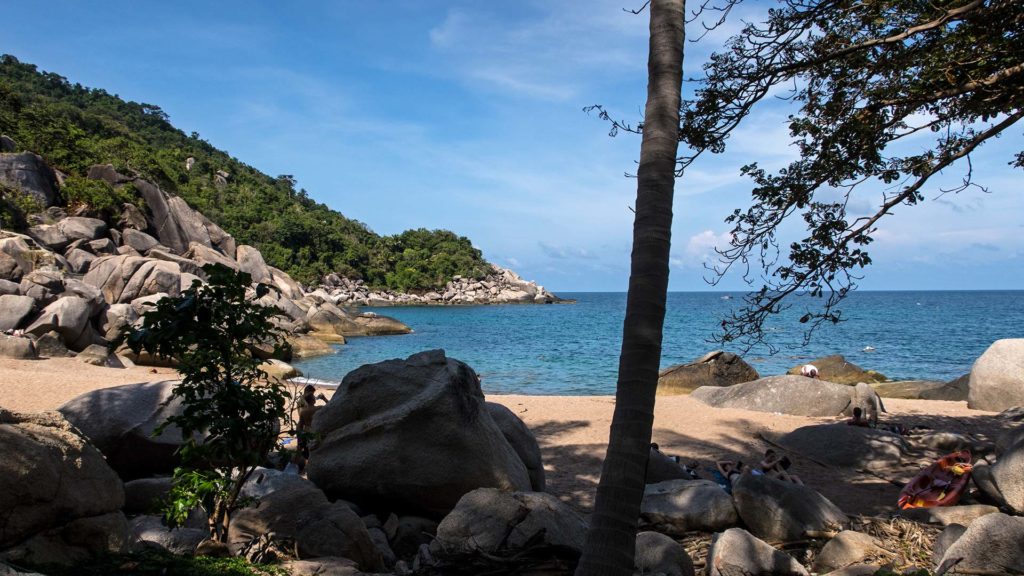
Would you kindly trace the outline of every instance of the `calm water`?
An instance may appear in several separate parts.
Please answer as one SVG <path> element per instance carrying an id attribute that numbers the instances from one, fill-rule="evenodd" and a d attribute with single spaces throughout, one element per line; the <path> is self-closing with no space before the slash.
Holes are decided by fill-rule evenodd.
<path id="1" fill-rule="evenodd" d="M 427 349 L 444 348 L 449 356 L 465 361 L 479 373 L 486 393 L 589 395 L 614 393 L 625 303 L 625 293 L 559 293 L 561 297 L 578 299 L 578 304 L 540 306 L 410 307 L 371 309 L 405 322 L 415 330 L 411 335 L 353 338 L 334 355 L 310 359 L 296 364 L 307 376 L 340 381 L 347 372 L 361 365 L 409 355 Z M 754 349 L 743 356 L 763 375 L 779 374 L 811 358 L 838 353 L 862 367 L 877 370 L 894 379 L 922 379 L 949 380 L 968 372 L 973 361 L 996 339 L 1024 336 L 1024 291 L 981 291 L 947 292 L 855 292 L 841 308 L 848 322 L 822 328 L 807 346 L 802 346 L 802 326 L 795 321 L 801 315 L 797 305 L 772 323 L 771 342 L 781 350 L 773 356 L 764 349 Z M 722 292 L 681 292 L 669 294 L 665 330 L 662 367 L 690 361 L 719 346 L 707 341 L 724 315 L 741 301 L 739 292 L 724 300 Z"/>

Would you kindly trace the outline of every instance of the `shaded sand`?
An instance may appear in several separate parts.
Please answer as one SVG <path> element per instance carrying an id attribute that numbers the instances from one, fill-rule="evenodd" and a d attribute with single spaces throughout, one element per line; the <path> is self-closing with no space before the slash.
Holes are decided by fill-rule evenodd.
<path id="1" fill-rule="evenodd" d="M 610 396 L 564 397 L 560 396 L 488 395 L 487 399 L 506 405 L 528 425 L 540 444 L 547 474 L 548 490 L 584 513 L 590 511 L 605 451 L 615 399 Z M 681 456 L 683 461 L 698 460 L 702 468 L 713 467 L 716 460 L 740 460 L 754 465 L 771 445 L 764 440 L 809 424 L 835 422 L 838 418 L 814 418 L 709 407 L 687 396 L 664 396 L 657 399 L 653 437 L 664 452 Z M 51 410 L 85 391 L 128 383 L 169 379 L 175 376 L 173 369 L 141 367 L 118 369 L 89 366 L 73 359 L 21 360 L 0 359 L 0 408 L 25 412 Z M 884 479 L 876 475 L 830 468 L 791 454 L 794 464 L 792 471 L 847 512 L 875 515 L 894 511 L 899 490 L 898 481 L 907 474 L 891 473 Z M 889 412 L 883 420 L 896 421 L 908 426 L 923 424 L 937 431 L 966 432 L 993 437 L 1000 426 L 990 413 L 966 409 L 966 402 L 885 399 Z"/>

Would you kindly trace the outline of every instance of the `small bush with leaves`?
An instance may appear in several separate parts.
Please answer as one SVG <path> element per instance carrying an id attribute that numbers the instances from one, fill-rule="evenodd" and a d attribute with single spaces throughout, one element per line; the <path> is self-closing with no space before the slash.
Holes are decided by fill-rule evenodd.
<path id="1" fill-rule="evenodd" d="M 69 207 L 76 207 L 83 206 L 105 216 L 112 215 L 126 203 L 138 203 L 139 199 L 135 195 L 131 187 L 114 188 L 105 181 L 89 179 L 73 175 L 66 178 L 61 189 L 61 193 Z"/>
<path id="2" fill-rule="evenodd" d="M 200 506 L 208 512 L 211 537 L 223 541 L 226 537 L 230 513 L 247 504 L 238 497 L 243 484 L 276 444 L 281 421 L 289 419 L 286 404 L 289 394 L 281 384 L 268 378 L 259 367 L 261 361 L 250 354 L 252 343 L 272 343 L 278 352 L 288 346 L 271 320 L 279 310 L 254 303 L 274 288 L 261 284 L 256 286 L 253 298 L 249 297 L 251 278 L 247 273 L 234 271 L 222 265 L 208 265 L 203 268 L 208 277 L 207 285 L 196 281 L 178 297 L 168 297 L 158 301 L 143 317 L 141 326 L 127 328 L 111 346 L 115 347 L 124 341 L 135 353 L 143 350 L 161 357 L 177 359 L 182 380 L 173 388 L 173 394 L 182 400 L 183 410 L 159 426 L 157 433 L 172 425 L 180 428 L 186 440 L 180 450 L 183 465 L 174 472 L 174 484 L 165 514 L 172 525 L 181 524 L 193 507 Z"/>

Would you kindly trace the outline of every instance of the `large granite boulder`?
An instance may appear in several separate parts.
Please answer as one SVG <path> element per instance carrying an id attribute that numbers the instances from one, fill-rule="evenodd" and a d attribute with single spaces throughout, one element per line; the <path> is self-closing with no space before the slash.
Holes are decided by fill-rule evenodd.
<path id="1" fill-rule="evenodd" d="M 201 267 L 210 264 L 219 264 L 236 271 L 240 268 L 236 261 L 214 248 L 198 242 L 191 242 L 188 249 L 183 255 L 186 258 L 194 261 Z"/>
<path id="2" fill-rule="evenodd" d="M 545 474 L 540 449 L 536 439 L 525 423 L 508 408 L 503 405 L 492 402 L 485 402 L 486 408 L 508 442 L 522 461 L 529 474 L 532 492 L 541 492 L 545 491 Z"/>
<path id="3" fill-rule="evenodd" d="M 804 416 L 826 417 L 850 414 L 857 401 L 857 391 L 854 387 L 798 376 L 785 375 L 768 377 L 727 387 L 705 386 L 693 391 L 690 396 L 712 407 L 731 408 Z"/>
<path id="4" fill-rule="evenodd" d="M 265 262 L 263 257 L 259 250 L 251 246 L 242 244 L 237 246 L 235 258 L 241 271 L 249 273 L 253 282 L 273 284 L 273 278 L 269 268 Z"/>
<path id="5" fill-rule="evenodd" d="M 299 359 L 334 354 L 336 351 L 331 345 L 324 341 L 306 334 L 293 333 L 286 335 L 286 340 L 291 348 L 291 358 L 281 358 L 286 361 L 292 358 Z"/>
<path id="6" fill-rule="evenodd" d="M 1024 514 L 1024 442 L 1017 442 L 1002 451 L 995 464 L 990 466 L 979 465 L 975 467 L 974 476 L 975 482 L 981 489 L 985 493 L 998 503 L 1002 504 L 1019 514 Z"/>
<path id="7" fill-rule="evenodd" d="M 771 540 L 792 541 L 805 538 L 807 533 L 831 531 L 845 524 L 849 520 L 837 506 L 811 488 L 763 475 L 744 473 L 733 483 L 733 500 L 739 516 L 752 533 L 759 537 Z"/>
<path id="8" fill-rule="evenodd" d="M 103 340 L 92 325 L 90 319 L 93 312 L 93 307 L 90 301 L 80 297 L 71 296 L 58 299 L 48 306 L 40 313 L 39 317 L 26 328 L 26 332 L 36 336 L 41 336 L 53 330 L 60 334 L 65 344 L 72 350 L 79 351 L 93 344 L 103 344 Z"/>
<path id="9" fill-rule="evenodd" d="M 528 470 L 486 408 L 477 374 L 466 364 L 446 357 L 442 350 L 434 350 L 399 359 L 363 366 L 347 374 L 328 404 L 317 412 L 311 429 L 322 436 L 321 444 L 313 451 L 307 469 L 308 476 L 329 495 L 359 502 L 385 502 L 391 507 L 442 515 L 450 511 L 464 494 L 481 487 L 523 491 L 531 489 Z"/>
<path id="10" fill-rule="evenodd" d="M 294 541 L 300 557 L 341 556 L 356 562 L 362 570 L 369 572 L 382 571 L 384 567 L 380 553 L 376 549 L 363 522 L 348 506 L 340 502 L 330 503 L 324 493 L 311 483 L 297 476 L 292 475 L 275 483 L 277 488 L 260 496 L 257 505 L 240 509 L 233 514 L 227 537 L 228 545 L 233 554 L 238 554 L 252 541 L 265 534 L 271 534 L 279 541 Z"/>
<path id="11" fill-rule="evenodd" d="M 193 243 L 215 248 L 233 260 L 236 246 L 234 239 L 222 229 L 197 211 L 193 209 L 180 197 L 170 195 L 148 181 L 137 180 L 133 183 L 147 205 L 149 226 L 160 243 L 181 254 L 186 252 Z"/>
<path id="12" fill-rule="evenodd" d="M 719 350 L 707 354 L 691 363 L 673 366 L 660 371 L 657 394 L 665 395 L 689 393 L 702 386 L 728 386 L 761 378 L 757 371 L 736 354 Z"/>
<path id="13" fill-rule="evenodd" d="M 64 291 L 64 277 L 63 273 L 53 270 L 36 269 L 24 275 L 21 280 L 19 290 L 21 294 L 32 298 L 38 302 L 40 306 L 45 306 L 54 302 Z"/>
<path id="14" fill-rule="evenodd" d="M 481 488 L 465 494 L 451 512 L 439 524 L 435 541 L 430 546 L 431 553 L 442 558 L 455 558 L 480 554 L 495 554 L 524 550 L 527 546 L 542 545 L 558 547 L 578 556 L 582 552 L 586 531 L 586 523 L 580 515 L 554 496 L 546 493 L 520 492 L 509 492 L 492 488 Z"/>
<path id="15" fill-rule="evenodd" d="M 172 395 L 174 380 L 148 383 L 130 384 L 91 391 L 70 400 L 58 409 L 72 424 L 79 428 L 104 455 L 112 468 L 125 480 L 171 473 L 181 461 L 175 453 L 183 442 L 180 429 L 169 425 L 160 436 L 152 436 L 155 429 L 169 417 L 181 413 L 182 407 L 180 399 Z"/>
<path id="16" fill-rule="evenodd" d="M 50 250 L 57 251 L 62 251 L 71 243 L 71 239 L 65 235 L 58 225 L 54 224 L 40 224 L 29 227 L 27 234 L 40 245 Z"/>
<path id="17" fill-rule="evenodd" d="M 684 548 L 677 542 L 668 536 L 657 532 L 645 531 L 638 533 L 636 538 L 635 559 L 635 567 L 640 575 L 686 576 L 694 576 L 695 574 L 692 560 Z"/>
<path id="18" fill-rule="evenodd" d="M 722 488 L 715 483 L 707 480 L 670 480 L 664 482 L 648 485 L 645 490 L 641 508 L 641 524 L 662 533 L 677 536 L 693 531 L 718 532 L 737 525 L 738 515 L 732 499 Z"/>
<path id="19" fill-rule="evenodd" d="M 807 570 L 791 556 L 774 548 L 741 528 L 732 528 L 714 536 L 707 556 L 707 576 L 808 576 Z"/>
<path id="20" fill-rule="evenodd" d="M 129 520 L 129 548 L 138 551 L 155 549 L 178 555 L 192 556 L 200 543 L 209 537 L 209 530 L 185 527 L 171 528 L 165 525 L 162 517 L 153 515 L 142 515 Z"/>
<path id="21" fill-rule="evenodd" d="M 347 314 L 339 308 L 329 302 L 320 302 L 309 307 L 306 313 L 305 320 L 313 331 L 330 334 L 347 335 L 362 335 L 362 328 Z"/>
<path id="22" fill-rule="evenodd" d="M 127 228 L 122 231 L 122 240 L 123 244 L 129 246 L 133 249 L 141 254 L 146 254 L 151 250 L 161 246 L 158 240 L 144 232 L 130 228 Z"/>
<path id="23" fill-rule="evenodd" d="M 403 323 L 393 318 L 372 313 L 364 313 L 352 318 L 357 327 L 357 332 L 351 335 L 365 335 L 369 336 L 392 335 L 398 335 L 411 333 L 412 329 Z"/>
<path id="24" fill-rule="evenodd" d="M 812 460 L 834 466 L 861 469 L 875 470 L 899 465 L 902 456 L 908 452 L 908 447 L 903 438 L 895 434 L 881 430 L 849 425 L 842 423 L 804 426 L 782 436 L 776 440 L 779 444 Z"/>
<path id="25" fill-rule="evenodd" d="M 819 379 L 839 384 L 852 385 L 860 382 L 871 383 L 888 381 L 886 377 L 882 374 L 872 370 L 866 370 L 847 360 L 841 355 L 832 355 L 815 359 L 790 369 L 786 374 L 793 375 L 800 375 L 802 367 L 807 364 L 813 365 L 818 369 Z"/>
<path id="26" fill-rule="evenodd" d="M 13 284 L 19 282 L 24 272 L 18 260 L 5 252 L 0 252 L 0 282 L 11 283 Z"/>
<path id="27" fill-rule="evenodd" d="M 181 272 L 179 266 L 173 262 L 128 255 L 98 257 L 92 264 L 89 271 L 83 278 L 83 282 L 99 289 L 108 303 L 128 303 L 142 297 L 160 293 L 176 296 L 180 293 L 181 283 Z"/>
<path id="28" fill-rule="evenodd" d="M 117 525 L 118 514 L 123 527 L 125 518 L 119 512 L 125 501 L 122 483 L 97 450 L 57 413 L 19 414 L 0 409 L 0 442 L 4 455 L 0 460 L 0 509 L 3 519 L 0 528 L 0 556 L 27 562 L 44 563 L 63 560 L 65 556 L 80 556 L 84 553 L 116 550 L 123 544 L 124 534 L 111 534 L 109 539 L 89 542 L 69 541 L 61 535 L 74 539 L 82 534 L 84 529 L 97 523 Z M 44 548 L 53 548 L 63 543 L 63 549 L 52 557 L 41 556 Z M 116 518 L 101 519 L 109 515 Z"/>
<path id="29" fill-rule="evenodd" d="M 11 336 L 0 334 L 0 357 L 18 359 L 34 359 L 38 357 L 38 352 L 32 339 L 25 337 Z"/>
<path id="30" fill-rule="evenodd" d="M 29 296 L 17 295 L 0 295 L 0 331 L 4 331 L 18 328 L 31 315 L 35 308 L 36 304 L 35 300 Z"/>
<path id="31" fill-rule="evenodd" d="M 5 186 L 28 194 L 43 208 L 55 205 L 57 198 L 57 183 L 55 173 L 43 160 L 40 156 L 30 152 L 21 153 L 0 153 L 0 184 Z"/>
<path id="32" fill-rule="evenodd" d="M 107 226 L 105 222 L 96 218 L 78 217 L 68 217 L 59 221 L 57 225 L 62 234 L 71 241 L 80 240 L 84 240 L 89 241 L 99 239 L 107 234 Z"/>
<path id="33" fill-rule="evenodd" d="M 822 574 L 844 568 L 852 565 L 859 564 L 872 557 L 888 555 L 870 535 L 848 530 L 843 530 L 825 545 L 815 559 L 814 564 L 814 571 Z"/>
<path id="34" fill-rule="evenodd" d="M 954 566 L 946 574 L 954 575 L 963 574 L 1024 574 L 1024 548 L 1021 544 L 1024 540 L 1024 518 L 995 513 L 984 516 L 974 521 L 958 539 L 948 546 L 939 564 L 939 572 L 944 572 L 944 568 Z"/>
<path id="35" fill-rule="evenodd" d="M 968 399 L 968 407 L 973 409 L 995 411 L 1001 411 L 1011 407 L 1024 405 L 1024 338 L 996 340 L 975 362 L 970 373 Z"/>

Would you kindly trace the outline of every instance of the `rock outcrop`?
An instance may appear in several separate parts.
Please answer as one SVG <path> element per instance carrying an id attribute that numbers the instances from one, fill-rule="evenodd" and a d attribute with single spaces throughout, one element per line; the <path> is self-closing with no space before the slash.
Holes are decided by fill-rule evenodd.
<path id="1" fill-rule="evenodd" d="M 902 437 L 886 431 L 864 427 L 841 424 L 812 425 L 801 427 L 777 439 L 778 443 L 786 448 L 815 461 L 834 466 L 869 470 L 899 466 L 902 457 L 908 452 L 908 446 Z"/>
<path id="2" fill-rule="evenodd" d="M 707 561 L 707 576 L 733 576 L 741 574 L 745 576 L 808 576 L 807 570 L 791 556 L 774 548 L 741 528 L 731 528 L 713 538 Z"/>
<path id="3" fill-rule="evenodd" d="M 54 171 L 45 163 L 41 157 L 30 152 L 21 153 L 0 153 L 0 185 L 16 190 L 29 195 L 43 208 L 54 205 L 57 199 L 57 183 Z"/>
<path id="4" fill-rule="evenodd" d="M 441 349 L 413 355 L 406 359 L 366 365 L 347 374 L 328 404 L 315 415 L 311 429 L 323 438 L 311 455 L 306 474 L 330 496 L 362 503 L 385 503 L 390 507 L 442 516 L 451 510 L 463 495 L 482 486 L 517 491 L 531 490 L 529 471 L 485 406 L 477 375 L 467 364 L 446 357 Z"/>
<path id="5" fill-rule="evenodd" d="M 322 285 L 337 304 L 375 307 L 429 305 L 519 304 L 538 304 L 556 303 L 564 301 L 543 287 L 523 279 L 513 271 L 492 264 L 491 272 L 482 279 L 473 279 L 456 276 L 442 289 L 421 294 L 396 293 L 388 291 L 371 290 L 359 280 L 352 280 L 329 273 L 322 281 Z"/>
<path id="6" fill-rule="evenodd" d="M 673 366 L 662 370 L 659 374 L 657 394 L 662 395 L 683 394 L 688 393 L 702 386 L 729 386 L 758 379 L 760 377 L 757 371 L 736 354 L 722 351 L 713 351 L 690 363 Z"/>

